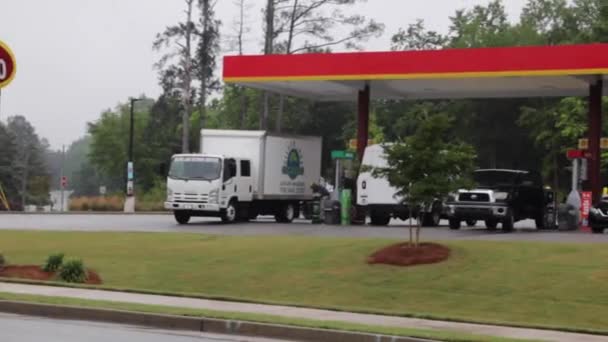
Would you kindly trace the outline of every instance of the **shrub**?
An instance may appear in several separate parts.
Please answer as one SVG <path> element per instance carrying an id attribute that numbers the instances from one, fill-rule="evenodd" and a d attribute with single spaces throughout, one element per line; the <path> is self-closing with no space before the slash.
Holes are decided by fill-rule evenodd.
<path id="1" fill-rule="evenodd" d="M 59 278 L 64 281 L 70 283 L 83 283 L 87 280 L 87 276 L 85 266 L 81 260 L 70 260 L 65 262 L 60 269 L 59 274 Z"/>
<path id="2" fill-rule="evenodd" d="M 166 198 L 166 182 L 163 180 L 157 180 L 152 188 L 144 192 L 143 190 L 139 191 L 136 203 L 136 211 L 164 211 L 164 202 Z"/>
<path id="3" fill-rule="evenodd" d="M 0 254 L 0 270 L 4 268 L 4 267 L 7 263 L 5 258 L 3 254 L 1 252 Z"/>
<path id="4" fill-rule="evenodd" d="M 43 270 L 46 272 L 55 272 L 60 269 L 63 263 L 64 254 L 62 253 L 58 253 L 56 254 L 52 254 L 48 257 L 44 266 L 43 265 Z"/>
<path id="5" fill-rule="evenodd" d="M 71 211 L 122 211 L 124 206 L 124 197 L 120 195 L 115 195 L 113 196 L 83 197 L 71 198 L 69 207 Z"/>

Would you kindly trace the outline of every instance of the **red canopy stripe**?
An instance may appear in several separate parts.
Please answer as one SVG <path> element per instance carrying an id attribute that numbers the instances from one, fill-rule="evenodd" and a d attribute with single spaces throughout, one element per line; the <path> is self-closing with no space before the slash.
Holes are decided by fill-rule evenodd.
<path id="1" fill-rule="evenodd" d="M 339 53 L 317 54 L 236 56 L 226 56 L 224 60 L 224 81 L 230 82 L 296 81 L 301 80 L 344 80 L 407 79 L 529 76 L 586 75 L 608 74 L 608 44 L 591 44 L 585 45 L 544 46 L 466 49 L 452 49 L 429 51 Z"/>

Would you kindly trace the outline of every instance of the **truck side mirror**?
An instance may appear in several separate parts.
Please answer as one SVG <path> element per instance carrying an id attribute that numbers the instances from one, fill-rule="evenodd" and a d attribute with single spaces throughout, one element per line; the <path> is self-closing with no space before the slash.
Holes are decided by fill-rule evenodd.
<path id="1" fill-rule="evenodd" d="M 159 174 L 164 177 L 167 176 L 167 167 L 165 163 L 161 163 L 159 166 Z"/>

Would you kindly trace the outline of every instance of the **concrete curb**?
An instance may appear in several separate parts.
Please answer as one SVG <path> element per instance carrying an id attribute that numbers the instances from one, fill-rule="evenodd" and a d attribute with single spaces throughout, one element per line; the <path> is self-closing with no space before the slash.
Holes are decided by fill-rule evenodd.
<path id="1" fill-rule="evenodd" d="M 150 211 L 152 212 L 139 211 L 132 213 L 128 213 L 117 211 L 79 211 L 57 212 L 34 212 L 12 211 L 0 211 L 0 216 L 3 215 L 48 215 L 65 216 L 74 215 L 123 215 L 128 216 L 151 215 L 170 215 L 173 213 L 169 211 Z"/>
<path id="2" fill-rule="evenodd" d="M 342 331 L 320 329 L 304 328 L 291 326 L 216 319 L 142 313 L 116 310 L 53 305 L 14 301 L 8 301 L 0 300 L 0 312 L 57 319 L 81 320 L 151 327 L 161 329 L 169 329 L 205 332 L 209 333 L 280 339 L 288 339 L 294 341 L 327 342 L 339 342 L 343 341 L 356 342 L 432 342 L 431 340 Z"/>

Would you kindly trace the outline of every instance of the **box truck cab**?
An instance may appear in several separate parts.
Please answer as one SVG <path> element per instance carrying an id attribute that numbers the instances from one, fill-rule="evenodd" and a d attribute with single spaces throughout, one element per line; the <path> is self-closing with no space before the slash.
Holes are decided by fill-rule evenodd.
<path id="1" fill-rule="evenodd" d="M 173 211 L 176 221 L 181 224 L 187 224 L 191 217 L 219 217 L 226 223 L 254 219 L 259 215 L 273 215 L 278 222 L 292 222 L 299 214 L 300 203 L 314 199 L 310 186 L 320 178 L 321 164 L 321 137 L 281 136 L 271 135 L 263 131 L 201 130 L 201 154 L 179 154 L 173 156 L 167 180 L 167 197 L 165 208 Z"/>
<path id="2" fill-rule="evenodd" d="M 362 162 L 362 168 L 357 179 L 357 205 L 365 208 L 372 225 L 381 226 L 389 225 L 391 218 L 406 220 L 412 215 L 412 210 L 404 199 L 397 195 L 398 190 L 390 185 L 389 180 L 385 177 L 375 177 L 372 170 L 375 168 L 384 168 L 388 167 L 384 150 L 384 145 L 369 145 L 365 150 Z M 431 204 L 424 206 L 423 211 L 423 224 L 426 226 L 439 226 L 441 218 L 445 217 L 442 202 L 438 200 Z M 415 217 L 419 208 L 413 208 L 413 213 Z"/>

